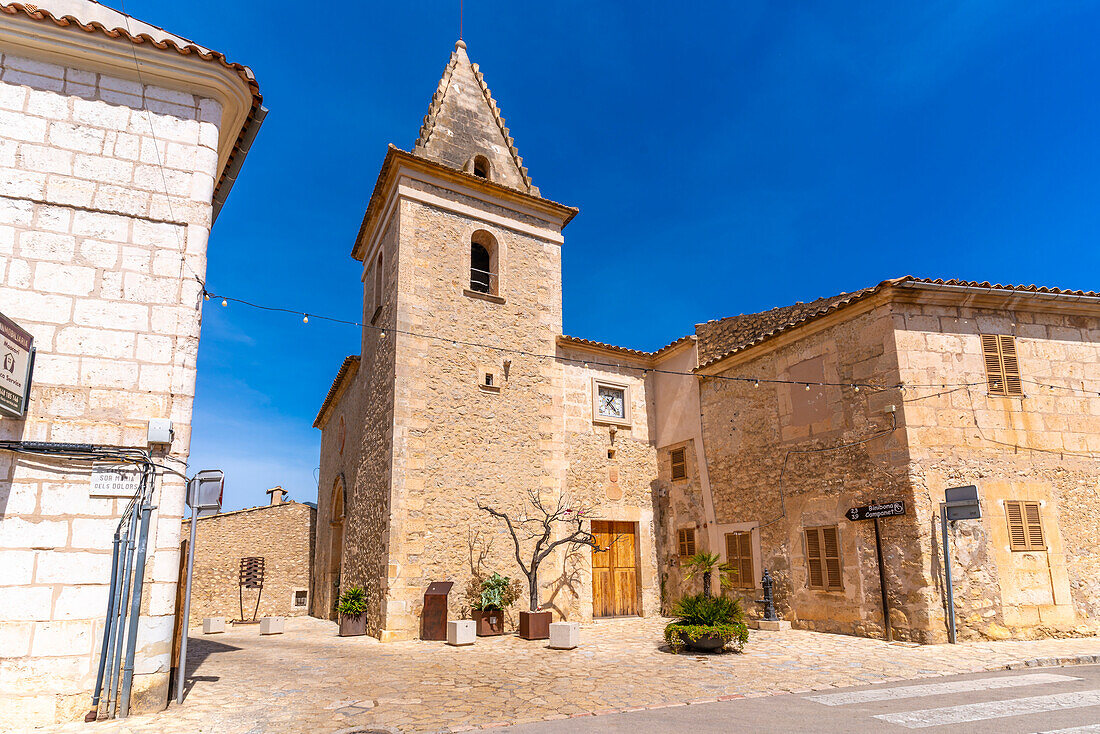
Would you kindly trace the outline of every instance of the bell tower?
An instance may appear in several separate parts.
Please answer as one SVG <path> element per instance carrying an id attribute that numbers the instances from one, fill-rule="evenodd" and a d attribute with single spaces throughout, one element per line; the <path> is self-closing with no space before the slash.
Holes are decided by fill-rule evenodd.
<path id="1" fill-rule="evenodd" d="M 367 626 L 384 640 L 416 638 L 424 590 L 431 581 L 456 580 L 450 602 L 456 614 L 468 573 L 471 533 L 491 538 L 500 529 L 475 507 L 478 497 L 509 506 L 521 502 L 529 489 L 558 491 L 566 482 L 562 364 L 554 357 L 562 327 L 561 264 L 562 230 L 578 210 L 544 199 L 533 183 L 484 78 L 459 40 L 451 54 L 411 153 L 390 146 L 352 254 L 363 263 L 365 324 L 356 418 L 361 435 L 354 488 L 349 494 L 346 549 L 342 582 L 364 585 L 372 602 Z M 501 542 L 488 560 L 492 567 L 510 569 L 515 565 Z"/>

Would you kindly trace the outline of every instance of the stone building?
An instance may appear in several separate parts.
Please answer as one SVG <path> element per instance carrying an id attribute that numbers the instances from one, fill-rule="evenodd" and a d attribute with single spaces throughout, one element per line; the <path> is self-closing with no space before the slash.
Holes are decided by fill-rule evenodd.
<path id="1" fill-rule="evenodd" d="M 74 0 L 52 0 L 41 5 L 0 4 L 0 311 L 33 334 L 38 352 L 27 416 L 0 418 L 0 440 L 94 444 L 98 447 L 148 449 L 149 420 L 168 419 L 175 425 L 172 443 L 151 447 L 155 462 L 182 473 L 188 457 L 202 299 L 199 280 L 205 272 L 208 233 L 235 179 L 264 110 L 252 72 L 217 53 L 98 4 Z M 89 710 L 106 611 L 113 532 L 129 498 L 96 493 L 89 481 L 89 462 L 0 451 L 0 701 L 0 723 L 24 727 L 81 717 Z M 182 479 L 166 472 L 156 478 L 131 706 L 136 712 L 166 705 L 184 500 Z"/>
<path id="2" fill-rule="evenodd" d="M 286 500 L 281 486 L 267 491 L 272 496 L 268 505 L 227 512 L 198 520 L 190 614 L 191 626 L 199 626 L 205 617 L 224 617 L 228 620 L 258 618 L 264 616 L 299 616 L 308 614 L 316 508 L 313 504 Z M 261 558 L 263 566 L 263 585 L 261 589 L 240 588 L 241 560 L 247 558 Z M 190 519 L 183 521 L 181 536 L 186 541 L 190 536 Z"/>
<path id="3" fill-rule="evenodd" d="M 548 200 L 534 186 L 481 74 L 457 43 L 411 153 L 389 148 L 351 254 L 363 263 L 364 324 L 361 353 L 345 359 L 313 425 L 323 430 L 313 612 L 331 617 L 338 589 L 361 584 L 369 593 L 369 631 L 385 640 L 416 636 L 423 592 L 431 581 L 450 580 L 461 590 L 481 557 L 486 569 L 518 577 L 508 535 L 475 507 L 478 499 L 520 513 L 528 488 L 590 506 L 593 532 L 628 537 L 617 550 L 558 555 L 540 579 L 543 604 L 567 619 L 658 614 L 699 583 L 684 580 L 680 561 L 698 551 L 716 552 L 736 570 L 731 590 L 754 616 L 764 569 L 774 577 L 779 611 L 798 627 L 865 635 L 884 633 L 873 523 L 844 520 L 848 508 L 889 500 L 905 502 L 906 515 L 882 520 L 886 583 L 894 636 L 926 642 L 945 640 L 945 608 L 937 512 L 946 487 L 976 483 L 983 494 L 984 518 L 952 525 L 960 635 L 992 637 L 1057 633 L 1096 621 L 1096 555 L 1086 541 L 1100 511 L 1095 474 L 1100 433 L 1100 296 L 1092 293 L 901 277 L 849 294 L 709 322 L 654 353 L 562 335 L 560 252 L 563 229 L 577 211 Z M 452 593 L 452 615 L 462 605 Z"/>

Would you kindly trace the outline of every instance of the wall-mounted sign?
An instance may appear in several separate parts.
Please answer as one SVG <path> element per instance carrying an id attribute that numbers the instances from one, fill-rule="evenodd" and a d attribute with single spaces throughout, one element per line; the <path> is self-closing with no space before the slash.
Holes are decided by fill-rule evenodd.
<path id="1" fill-rule="evenodd" d="M 26 414 L 32 376 L 34 355 L 33 337 L 30 333 L 20 327 L 12 320 L 0 313 L 0 413 L 13 417 L 20 418 Z"/>
<path id="2" fill-rule="evenodd" d="M 905 515 L 905 505 L 904 501 L 895 501 L 850 508 L 844 515 L 851 521 L 858 521 L 886 517 Z"/>
<path id="3" fill-rule="evenodd" d="M 89 494 L 93 496 L 131 498 L 137 495 L 140 489 L 141 471 L 137 466 L 110 464 L 98 464 L 93 466 L 91 478 L 91 488 Z"/>

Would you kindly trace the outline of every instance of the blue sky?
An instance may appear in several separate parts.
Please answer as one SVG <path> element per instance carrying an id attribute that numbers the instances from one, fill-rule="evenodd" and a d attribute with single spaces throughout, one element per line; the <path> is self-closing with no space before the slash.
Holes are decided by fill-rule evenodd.
<path id="1" fill-rule="evenodd" d="M 706 320 L 849 291 L 904 274 L 1095 289 L 1100 287 L 1100 94 L 1100 4 L 1063 2 L 769 3 L 576 2 L 512 3 L 467 0 L 464 33 L 472 60 L 480 64 L 534 180 L 548 198 L 581 207 L 563 245 L 565 332 L 646 350 L 662 346 Z M 333 9 L 280 0 L 263 3 L 129 1 L 129 13 L 221 51 L 254 69 L 271 112 L 210 239 L 208 282 L 212 290 L 268 304 L 357 320 L 361 310 L 359 272 L 350 250 L 388 142 L 409 150 L 457 35 L 457 2 L 363 3 Z M 190 469 L 222 468 L 227 472 L 226 508 L 264 503 L 264 489 L 280 483 L 298 500 L 315 500 L 319 437 L 311 422 L 344 355 L 358 352 L 357 329 L 211 303 L 205 306 Z"/>

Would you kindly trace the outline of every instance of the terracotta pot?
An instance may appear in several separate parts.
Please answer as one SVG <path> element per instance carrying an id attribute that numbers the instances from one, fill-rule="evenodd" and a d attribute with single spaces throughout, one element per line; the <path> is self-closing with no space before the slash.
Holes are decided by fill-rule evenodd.
<path id="1" fill-rule="evenodd" d="M 549 626 L 552 620 L 552 613 L 548 611 L 531 612 L 522 610 L 519 614 L 519 633 L 521 637 L 528 640 L 549 639 Z"/>
<path id="2" fill-rule="evenodd" d="M 477 629 L 476 634 L 479 636 L 490 636 L 501 635 L 503 632 L 504 612 L 499 610 L 473 610 L 473 616 Z"/>
<path id="3" fill-rule="evenodd" d="M 339 614 L 339 636 L 360 636 L 366 634 L 366 613 L 353 616 Z"/>
<path id="4" fill-rule="evenodd" d="M 723 650 L 724 644 L 721 637 L 715 634 L 711 634 L 702 637 L 697 640 L 688 642 L 686 646 L 690 649 L 701 652 L 717 652 Z"/>

